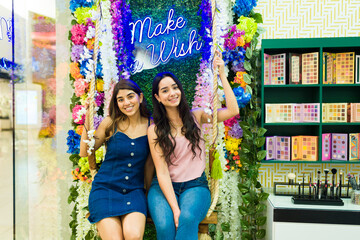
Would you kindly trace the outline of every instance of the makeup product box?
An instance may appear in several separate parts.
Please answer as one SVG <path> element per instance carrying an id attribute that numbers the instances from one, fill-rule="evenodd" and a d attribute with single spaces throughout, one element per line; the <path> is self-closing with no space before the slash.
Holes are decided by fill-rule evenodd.
<path id="1" fill-rule="evenodd" d="M 312 52 L 314 53 L 310 53 L 302 54 L 302 84 L 318 84 L 319 58 L 319 53 L 317 52 Z"/>
<path id="2" fill-rule="evenodd" d="M 354 64 L 355 57 L 355 53 L 353 52 L 348 52 L 344 53 L 336 53 L 336 84 L 352 84 L 354 83 L 355 63 Z"/>
<path id="3" fill-rule="evenodd" d="M 301 84 L 301 54 L 293 53 L 289 53 L 289 84 Z"/>
<path id="4" fill-rule="evenodd" d="M 270 72 L 271 66 L 271 56 L 267 54 L 264 53 L 264 85 L 271 85 L 271 76 Z"/>
<path id="5" fill-rule="evenodd" d="M 322 161 L 332 160 L 331 159 L 331 147 L 332 143 L 331 138 L 331 133 L 325 133 L 323 134 L 322 135 Z"/>
<path id="6" fill-rule="evenodd" d="M 270 64 L 270 72 L 271 84 L 274 85 L 285 85 L 286 83 L 286 55 L 284 52 L 283 54 L 271 55 Z"/>
<path id="7" fill-rule="evenodd" d="M 360 137 L 360 133 L 350 133 L 349 136 L 349 160 L 352 161 L 359 161 L 360 157 L 360 149 L 359 145 Z"/>
<path id="8" fill-rule="evenodd" d="M 275 158 L 275 137 L 273 136 L 269 137 L 266 137 L 266 148 L 267 152 L 266 155 L 266 160 L 274 160 Z"/>
<path id="9" fill-rule="evenodd" d="M 267 152 L 266 156 L 266 160 L 281 160 L 290 161 L 290 137 L 286 136 L 269 136 L 271 137 L 266 137 L 266 148 Z"/>
<path id="10" fill-rule="evenodd" d="M 320 104 L 318 103 L 306 103 L 308 104 L 303 104 L 303 113 L 302 111 L 303 119 L 302 117 L 303 122 L 320 122 Z"/>
<path id="11" fill-rule="evenodd" d="M 293 161 L 297 160 L 316 161 L 318 160 L 318 137 L 316 136 L 293 136 L 291 140 L 292 142 L 292 159 Z"/>
<path id="12" fill-rule="evenodd" d="M 360 84 L 360 55 L 356 55 L 356 59 L 355 68 L 356 69 L 355 74 L 355 82 L 356 84 Z"/>
<path id="13" fill-rule="evenodd" d="M 324 52 L 323 55 L 323 84 L 335 84 L 335 78 L 336 74 L 335 65 L 335 54 L 333 53 Z"/>
<path id="14" fill-rule="evenodd" d="M 350 113 L 351 111 L 350 117 L 351 115 L 350 120 L 352 122 L 360 122 L 360 103 L 350 103 L 350 110 L 351 108 Z"/>
<path id="15" fill-rule="evenodd" d="M 303 122 L 303 104 L 292 104 L 292 108 L 293 122 Z"/>
<path id="16" fill-rule="evenodd" d="M 265 104 L 266 113 L 265 120 L 266 123 L 274 123 L 287 122 L 291 122 L 293 121 L 292 110 L 292 104 Z"/>
<path id="17" fill-rule="evenodd" d="M 331 146 L 332 152 L 332 160 L 340 160 L 347 161 L 348 159 L 348 134 L 333 133 L 332 136 L 332 148 Z"/>
<path id="18" fill-rule="evenodd" d="M 347 122 L 347 103 L 323 103 L 322 106 L 322 122 Z"/>
<path id="19" fill-rule="evenodd" d="M 286 136 L 275 136 L 276 148 L 276 158 L 277 160 L 281 160 L 290 161 L 290 156 L 291 152 L 290 145 L 290 137 Z"/>

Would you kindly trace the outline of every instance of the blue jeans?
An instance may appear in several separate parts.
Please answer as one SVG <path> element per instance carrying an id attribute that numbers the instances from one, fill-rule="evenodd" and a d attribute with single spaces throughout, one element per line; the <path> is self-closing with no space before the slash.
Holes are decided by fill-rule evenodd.
<path id="1" fill-rule="evenodd" d="M 204 219 L 211 204 L 211 198 L 205 173 L 203 173 L 202 176 L 196 179 L 185 182 L 172 182 L 173 186 L 180 210 L 179 224 L 177 230 L 175 227 L 173 213 L 159 185 L 157 177 L 154 177 L 148 195 L 148 209 L 155 224 L 158 240 L 194 240 L 198 239 L 198 227 L 200 222 Z"/>

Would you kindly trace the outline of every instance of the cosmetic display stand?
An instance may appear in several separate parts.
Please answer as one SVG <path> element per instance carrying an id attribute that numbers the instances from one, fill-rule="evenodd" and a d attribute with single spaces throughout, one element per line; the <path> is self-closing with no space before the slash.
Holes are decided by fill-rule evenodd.
<path id="1" fill-rule="evenodd" d="M 360 205 L 352 204 L 350 199 L 343 199 L 344 206 L 309 205 L 293 204 L 290 196 L 276 196 L 271 193 L 267 201 L 267 229 L 266 239 L 273 240 L 284 240 L 323 239 L 357 239 L 360 235 Z"/>

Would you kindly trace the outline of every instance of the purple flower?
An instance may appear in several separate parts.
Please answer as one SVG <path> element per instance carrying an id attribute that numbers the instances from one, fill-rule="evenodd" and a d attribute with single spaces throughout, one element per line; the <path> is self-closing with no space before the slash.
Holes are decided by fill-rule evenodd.
<path id="1" fill-rule="evenodd" d="M 231 129 L 228 133 L 231 137 L 239 139 L 240 138 L 243 136 L 243 131 L 238 123 L 237 121 L 236 125 L 235 123 Z"/>
<path id="2" fill-rule="evenodd" d="M 104 95 L 106 94 L 97 92 L 96 95 L 96 99 L 95 101 L 97 106 L 101 106 L 104 101 Z"/>
<path id="3" fill-rule="evenodd" d="M 101 122 L 104 118 L 105 117 L 101 116 L 95 115 L 94 118 L 94 129 L 96 130 L 97 129 Z"/>
<path id="4" fill-rule="evenodd" d="M 84 53 L 84 46 L 82 45 L 74 45 L 72 48 L 71 55 L 71 60 L 74 62 L 78 62 L 76 61 L 80 60 L 80 55 Z"/>

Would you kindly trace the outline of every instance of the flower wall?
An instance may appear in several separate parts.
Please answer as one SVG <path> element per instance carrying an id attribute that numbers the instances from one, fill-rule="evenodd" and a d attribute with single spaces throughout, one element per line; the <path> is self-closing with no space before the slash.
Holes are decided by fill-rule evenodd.
<path id="1" fill-rule="evenodd" d="M 188 20 L 198 31 L 203 47 L 200 52 L 184 59 L 173 59 L 166 63 L 131 76 L 131 65 L 134 60 L 134 47 L 131 43 L 131 34 L 129 23 L 151 9 L 155 9 L 155 16 L 163 14 L 160 9 L 169 4 L 165 1 L 152 2 L 117 0 L 100 0 L 102 13 L 97 13 L 96 3 L 91 0 L 70 0 L 70 10 L 74 17 L 69 37 L 71 44 L 71 55 L 70 74 L 69 78 L 73 85 L 74 91 L 71 101 L 70 108 L 73 120 L 73 129 L 69 130 L 67 140 L 69 157 L 73 164 L 72 176 L 74 183 L 70 190 L 69 202 L 74 204 L 70 226 L 72 230 L 72 239 L 89 239 L 98 238 L 95 227 L 89 223 L 86 217 L 88 213 L 87 203 L 91 185 L 91 178 L 87 158 L 80 158 L 78 154 L 86 110 L 84 106 L 88 95 L 91 73 L 96 63 L 96 88 L 95 99 L 97 112 L 94 118 L 95 129 L 107 113 L 107 107 L 114 84 L 121 78 L 130 78 L 137 82 L 145 93 L 145 97 L 150 104 L 151 82 L 156 73 L 162 71 L 173 71 L 183 83 L 189 103 L 194 107 L 204 107 L 210 111 L 212 98 L 212 82 L 213 76 L 211 68 L 213 46 L 212 41 L 213 28 L 212 24 L 211 1 L 205 0 L 180 0 L 174 1 L 173 6 L 183 7 L 183 11 L 193 11 Z M 244 192 L 237 186 L 245 177 L 241 175 L 242 169 L 248 169 L 248 163 L 244 165 L 241 155 L 241 148 L 244 136 L 248 130 L 240 127 L 251 111 L 246 109 L 256 109 L 256 93 L 257 77 L 252 63 L 257 56 L 255 48 L 261 29 L 257 24 L 262 22 L 261 15 L 254 13 L 251 9 L 256 5 L 256 1 L 234 0 L 217 1 L 216 21 L 217 43 L 216 48 L 221 50 L 227 66 L 228 78 L 236 96 L 239 106 L 243 109 L 240 115 L 219 124 L 219 134 L 217 140 L 217 150 L 223 171 L 223 177 L 220 181 L 220 189 L 218 222 L 217 226 L 210 227 L 212 236 L 217 239 L 240 239 L 243 217 L 237 209 L 243 202 Z M 93 62 L 95 35 L 95 26 L 97 19 L 100 23 L 98 63 Z M 105 154 L 105 148 L 101 147 L 96 153 L 98 166 L 100 166 Z M 225 102 L 221 84 L 217 93 L 220 99 L 219 108 Z M 211 126 L 209 125 L 203 128 L 208 145 L 211 132 Z M 146 235 L 145 240 L 154 238 Z"/>

